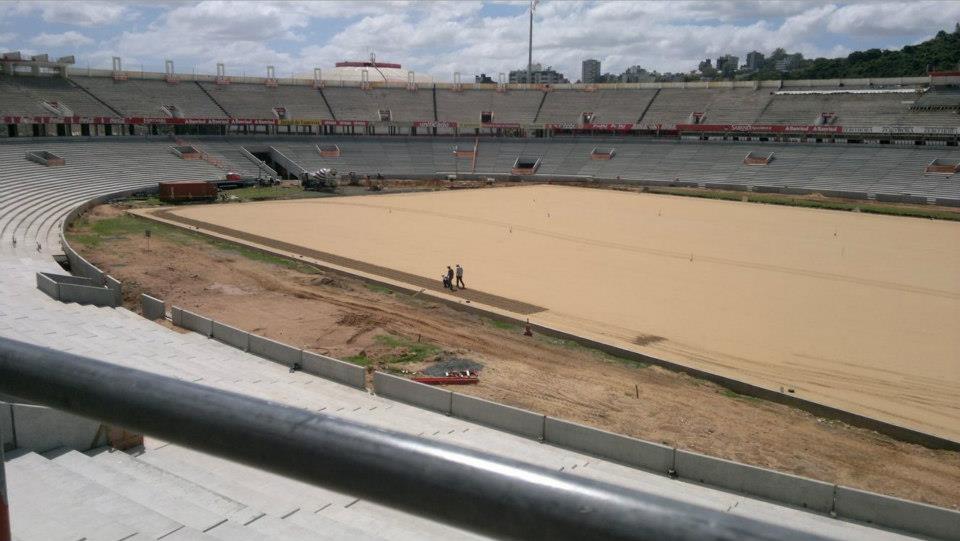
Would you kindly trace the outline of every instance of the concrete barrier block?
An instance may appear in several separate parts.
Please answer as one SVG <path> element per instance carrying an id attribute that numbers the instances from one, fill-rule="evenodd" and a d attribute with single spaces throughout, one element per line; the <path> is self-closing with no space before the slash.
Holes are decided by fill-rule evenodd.
<path id="1" fill-rule="evenodd" d="M 250 334 L 244 331 L 216 321 L 212 321 L 212 337 L 219 341 L 245 351 L 249 351 L 249 344 Z"/>
<path id="2" fill-rule="evenodd" d="M 114 306 L 115 297 L 113 291 L 103 287 L 95 287 L 64 283 L 59 284 L 59 293 L 60 301 L 66 303 L 73 302 L 84 305 L 107 306 Z"/>
<path id="3" fill-rule="evenodd" d="M 173 325 L 178 327 L 182 327 L 182 317 L 183 311 L 180 307 L 173 306 L 171 309 L 171 318 Z"/>
<path id="4" fill-rule="evenodd" d="M 864 491 L 838 485 L 836 492 L 835 511 L 838 517 L 871 523 L 881 526 L 924 535 L 932 538 L 960 540 L 960 512 L 934 506 Z"/>
<path id="5" fill-rule="evenodd" d="M 829 514 L 833 507 L 834 484 L 824 482 L 730 461 L 678 449 L 676 450 L 675 469 L 680 478 L 694 481 L 795 506 Z"/>
<path id="6" fill-rule="evenodd" d="M 523 436 L 539 440 L 543 439 L 544 422 L 545 416 L 541 414 L 461 394 L 453 393 L 451 403 L 451 414 L 456 417 L 472 421 L 495 428 Z"/>
<path id="7" fill-rule="evenodd" d="M 140 298 L 141 311 L 144 317 L 150 320 L 154 320 L 163 319 L 165 316 L 165 305 L 163 301 L 154 297 L 141 293 Z"/>
<path id="8" fill-rule="evenodd" d="M 18 447 L 41 453 L 60 447 L 66 447 L 81 451 L 85 451 L 105 444 L 105 436 L 100 430 L 100 423 L 64 412 L 39 406 L 16 404 L 12 406 L 12 418 Z"/>
<path id="9" fill-rule="evenodd" d="M 105 275 L 104 281 L 104 285 L 113 293 L 114 307 L 122 306 L 123 302 L 122 291 L 122 283 L 118 280 L 109 275 Z"/>
<path id="10" fill-rule="evenodd" d="M 451 409 L 452 392 L 381 372 L 375 372 L 373 380 L 375 392 L 379 395 L 424 408 L 450 415 Z"/>
<path id="11" fill-rule="evenodd" d="M 213 320 L 201 316 L 186 310 L 181 310 L 181 321 L 180 326 L 208 337 L 212 335 Z"/>
<path id="12" fill-rule="evenodd" d="M 262 357 L 290 367 L 301 362 L 301 350 L 285 344 L 256 335 L 250 334 L 248 351 Z"/>
<path id="13" fill-rule="evenodd" d="M 312 352 L 303 351 L 301 363 L 303 371 L 315 375 L 354 387 L 364 389 L 366 382 L 366 368 Z"/>
<path id="14" fill-rule="evenodd" d="M 42 273 L 37 272 L 36 275 L 37 288 L 55 300 L 60 300 L 59 287 L 58 283 Z"/>
<path id="15" fill-rule="evenodd" d="M 604 459 L 665 474 L 674 468 L 674 448 L 588 427 L 567 421 L 546 417 L 544 427 L 544 441 L 562 447 L 578 451 Z"/>

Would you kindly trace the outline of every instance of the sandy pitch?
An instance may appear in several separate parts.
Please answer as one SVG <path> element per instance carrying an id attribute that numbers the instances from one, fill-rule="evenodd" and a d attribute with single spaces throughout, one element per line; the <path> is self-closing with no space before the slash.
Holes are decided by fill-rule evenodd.
<path id="1" fill-rule="evenodd" d="M 795 389 L 795 395 L 955 439 L 960 439 L 960 224 L 947 222 L 556 186 L 528 186 L 512 188 L 203 206 L 176 209 L 175 214 L 439 280 L 447 265 L 463 264 L 466 286 L 549 308 L 530 320 L 601 337 L 651 354 L 774 389 Z"/>

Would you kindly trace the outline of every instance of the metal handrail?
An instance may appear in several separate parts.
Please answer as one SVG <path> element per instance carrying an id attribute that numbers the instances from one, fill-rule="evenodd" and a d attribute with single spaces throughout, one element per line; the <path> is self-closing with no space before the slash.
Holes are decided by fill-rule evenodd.
<path id="1" fill-rule="evenodd" d="M 19 398 L 119 426 L 169 441 L 483 534 L 501 538 L 568 540 L 605 539 L 819 539 L 817 536 L 635 490 L 574 476 L 537 466 L 242 395 L 132 369 L 60 351 L 0 338 L 0 392 Z"/>

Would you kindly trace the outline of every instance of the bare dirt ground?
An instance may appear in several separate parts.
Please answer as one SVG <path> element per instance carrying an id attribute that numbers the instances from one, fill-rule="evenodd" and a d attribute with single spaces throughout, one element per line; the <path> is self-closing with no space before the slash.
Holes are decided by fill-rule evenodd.
<path id="1" fill-rule="evenodd" d="M 685 197 L 560 186 L 521 186 L 503 188 L 178 207 L 162 217 L 238 239 L 443 294 L 438 275 L 453 263 L 464 263 L 468 289 L 445 297 L 496 307 L 531 321 L 716 374 L 940 436 L 960 440 L 960 333 L 960 223 Z M 505 305 L 508 300 L 525 303 L 524 309 Z"/>
<path id="2" fill-rule="evenodd" d="M 466 358 L 484 363 L 480 385 L 457 388 L 462 392 L 628 435 L 720 457 L 918 501 L 960 509 L 960 453 L 932 450 L 822 419 L 788 407 L 734 395 L 721 387 L 655 367 L 641 367 L 544 337 L 524 337 L 520 329 L 510 328 L 425 300 L 372 287 L 348 277 L 254 260 L 200 241 L 182 242 L 154 234 L 149 252 L 142 236 L 117 235 L 104 239 L 95 249 L 75 245 L 87 259 L 123 281 L 129 306 L 141 291 L 238 327 L 342 359 L 364 353 L 369 360 L 406 352 L 377 338 L 389 335 L 436 346 L 440 354 Z M 91 221 L 120 214 L 122 209 L 104 205 L 91 212 Z M 434 361 L 432 357 L 422 362 L 390 365 L 410 372 Z"/>

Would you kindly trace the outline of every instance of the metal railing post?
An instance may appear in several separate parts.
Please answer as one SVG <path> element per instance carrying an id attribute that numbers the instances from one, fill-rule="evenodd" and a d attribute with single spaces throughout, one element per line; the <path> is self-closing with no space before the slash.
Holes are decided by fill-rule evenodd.
<path id="1" fill-rule="evenodd" d="M 3 430 L 0 430 L 0 541 L 11 541 L 12 537 L 7 492 L 5 480 L 4 438 Z"/>
<path id="2" fill-rule="evenodd" d="M 428 439 L 377 428 L 330 415 L 321 414 L 0 337 L 0 392 L 156 437 L 205 452 L 449 524 L 498 538 L 567 540 L 686 539 L 758 539 L 769 540 L 822 539 L 816 535 L 618 485 L 614 485 Z"/>

